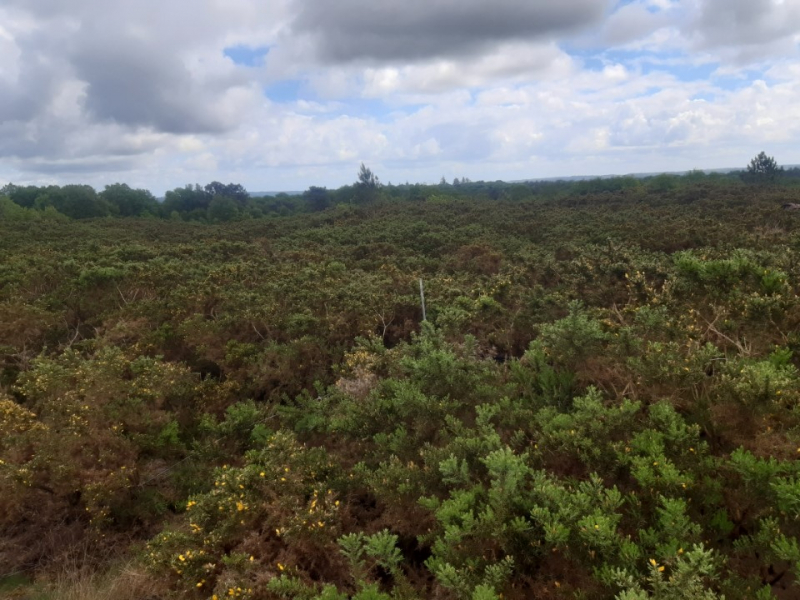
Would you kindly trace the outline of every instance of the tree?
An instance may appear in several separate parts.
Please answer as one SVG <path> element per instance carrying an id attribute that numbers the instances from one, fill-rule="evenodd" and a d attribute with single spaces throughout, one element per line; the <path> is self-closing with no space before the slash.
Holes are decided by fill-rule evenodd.
<path id="1" fill-rule="evenodd" d="M 41 189 L 43 193 L 36 197 L 35 208 L 43 210 L 50 205 L 60 213 L 74 219 L 82 219 L 108 216 L 111 211 L 111 205 L 104 199 L 99 197 L 94 189 L 88 185 L 66 185 L 62 187 L 56 186 L 50 186 Z"/>
<path id="2" fill-rule="evenodd" d="M 365 188 L 370 188 L 374 189 L 380 187 L 380 183 L 378 177 L 368 168 L 362 163 L 361 163 L 359 172 L 357 186 Z"/>
<path id="3" fill-rule="evenodd" d="M 244 207 L 247 203 L 250 197 L 246 189 L 240 184 L 228 183 L 230 184 L 223 184 L 217 181 L 213 181 L 205 186 L 205 191 L 210 197 L 223 196 L 228 197 L 235 201 L 238 207 Z"/>
<path id="4" fill-rule="evenodd" d="M 44 188 L 40 188 L 35 186 L 19 186 L 9 183 L 0 190 L 0 195 L 8 196 L 15 203 L 25 208 L 34 208 L 37 197 L 45 193 Z"/>
<path id="5" fill-rule="evenodd" d="M 408 196 L 409 200 L 417 202 L 426 201 L 426 196 L 425 191 L 422 185 L 418 184 L 413 184 L 409 189 Z"/>
<path id="6" fill-rule="evenodd" d="M 34 220 L 39 213 L 31 209 L 27 209 L 13 202 L 8 196 L 0 195 L 0 221 L 15 221 Z"/>
<path id="7" fill-rule="evenodd" d="M 162 206 L 163 211 L 168 214 L 175 210 L 182 215 L 194 212 L 197 216 L 202 212 L 204 217 L 208 208 L 212 197 L 212 195 L 196 184 L 194 186 L 190 185 L 170 191 L 166 192 L 164 202 Z"/>
<path id="8" fill-rule="evenodd" d="M 325 187 L 311 186 L 302 194 L 312 211 L 321 211 L 326 209 L 330 204 L 330 197 L 328 191 Z"/>
<path id="9" fill-rule="evenodd" d="M 238 216 L 239 212 L 236 201 L 231 197 L 224 195 L 215 195 L 212 199 L 207 210 L 209 220 L 216 222 L 223 222 L 233 220 Z"/>
<path id="10" fill-rule="evenodd" d="M 381 185 L 379 179 L 371 170 L 361 163 L 358 175 L 358 179 L 355 185 L 355 201 L 360 204 L 372 202 L 378 198 Z"/>
<path id="11" fill-rule="evenodd" d="M 742 179 L 750 183 L 772 183 L 784 172 L 783 168 L 778 166 L 774 158 L 766 155 L 764 150 L 750 161 L 746 171 L 742 173 Z"/>
<path id="12" fill-rule="evenodd" d="M 112 212 L 122 217 L 130 217 L 141 216 L 147 213 L 155 215 L 158 214 L 160 207 L 152 193 L 144 189 L 134 189 L 123 183 L 118 183 L 105 186 L 104 191 L 99 194 L 99 197 L 108 202 L 112 208 Z"/>

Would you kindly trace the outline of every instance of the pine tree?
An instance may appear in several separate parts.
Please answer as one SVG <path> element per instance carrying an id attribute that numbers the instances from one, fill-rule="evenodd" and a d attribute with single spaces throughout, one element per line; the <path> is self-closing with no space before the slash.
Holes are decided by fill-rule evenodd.
<path id="1" fill-rule="evenodd" d="M 744 180 L 751 183 L 773 183 L 783 172 L 783 168 L 778 166 L 774 158 L 766 155 L 764 150 L 750 161 L 746 171 L 742 175 Z"/>

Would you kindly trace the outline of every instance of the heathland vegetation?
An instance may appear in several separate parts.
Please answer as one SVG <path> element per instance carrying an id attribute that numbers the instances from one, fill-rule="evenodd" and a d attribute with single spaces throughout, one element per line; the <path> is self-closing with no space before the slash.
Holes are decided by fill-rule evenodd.
<path id="1" fill-rule="evenodd" d="M 0 595 L 43 598 L 338 599 L 506 598 L 735 599 L 797 598 L 800 562 L 800 216 L 780 206 L 800 200 L 797 172 L 776 170 L 763 176 L 756 160 L 750 176 L 689 175 L 520 184 L 457 181 L 435 185 L 384 185 L 365 167 L 354 184 L 335 191 L 312 187 L 302 195 L 254 198 L 235 183 L 178 188 L 161 200 L 119 183 L 97 194 L 90 186 L 5 187 L 0 210 Z M 422 320 L 418 280 L 424 280 L 427 321 Z"/>

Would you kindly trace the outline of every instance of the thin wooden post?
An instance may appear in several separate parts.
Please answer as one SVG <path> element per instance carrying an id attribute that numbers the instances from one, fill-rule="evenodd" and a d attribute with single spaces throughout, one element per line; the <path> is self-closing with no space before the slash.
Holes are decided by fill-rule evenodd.
<path id="1" fill-rule="evenodd" d="M 421 277 L 419 281 L 420 291 L 421 303 L 422 309 L 423 321 L 426 321 L 426 311 L 423 281 Z"/>

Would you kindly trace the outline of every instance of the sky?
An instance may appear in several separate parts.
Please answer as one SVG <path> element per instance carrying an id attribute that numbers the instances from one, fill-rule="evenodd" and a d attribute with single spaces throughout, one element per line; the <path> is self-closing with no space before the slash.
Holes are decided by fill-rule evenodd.
<path id="1" fill-rule="evenodd" d="M 89 184 L 99 188 L 118 181 L 159 194 L 176 187 L 215 180 L 239 183 L 251 191 L 302 190 L 314 184 L 331 188 L 354 182 L 362 161 L 384 182 L 437 182 L 441 179 L 503 180 L 742 167 L 762 149 L 782 164 L 800 164 L 800 0 L 113 0 L 1 0 L 0 5 L 0 184 Z"/>

